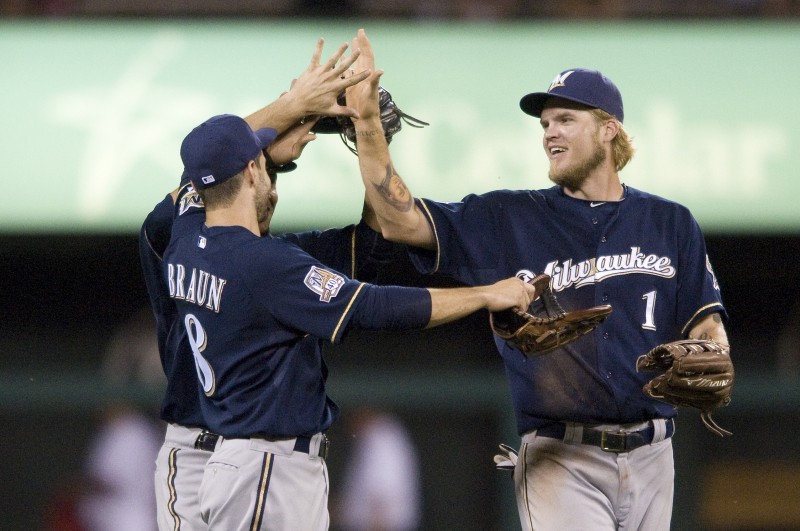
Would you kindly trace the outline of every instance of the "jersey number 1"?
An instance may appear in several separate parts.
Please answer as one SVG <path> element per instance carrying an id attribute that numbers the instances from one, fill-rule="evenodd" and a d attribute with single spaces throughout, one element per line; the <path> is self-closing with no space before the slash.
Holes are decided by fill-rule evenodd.
<path id="1" fill-rule="evenodd" d="M 645 320 L 642 326 L 643 329 L 652 330 L 656 330 L 655 320 L 654 316 L 655 310 L 656 295 L 657 291 L 652 291 L 643 295 L 642 299 L 646 301 L 645 316 Z"/>

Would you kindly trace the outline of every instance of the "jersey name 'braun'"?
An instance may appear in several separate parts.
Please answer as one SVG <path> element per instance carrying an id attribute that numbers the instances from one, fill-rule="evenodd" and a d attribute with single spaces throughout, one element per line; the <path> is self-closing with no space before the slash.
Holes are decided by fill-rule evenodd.
<path id="1" fill-rule="evenodd" d="M 219 314 L 223 289 L 227 281 L 203 270 L 192 268 L 190 277 L 187 283 L 187 272 L 185 266 L 180 264 L 167 263 L 169 294 L 171 298 L 183 300 L 202 306 Z"/>

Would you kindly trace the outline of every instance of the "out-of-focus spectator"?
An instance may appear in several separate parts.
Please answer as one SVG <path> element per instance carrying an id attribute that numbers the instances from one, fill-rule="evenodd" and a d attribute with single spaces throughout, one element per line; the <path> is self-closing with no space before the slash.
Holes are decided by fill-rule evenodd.
<path id="1" fill-rule="evenodd" d="M 154 486 L 155 460 L 163 438 L 163 430 L 153 414 L 136 402 L 135 398 L 139 393 L 134 392 L 110 399 L 100 413 L 101 423 L 87 451 L 82 483 L 82 493 L 77 502 L 77 516 L 86 531 L 145 531 L 156 530 L 156 516 Z M 162 390 L 165 382 L 160 363 L 151 311 L 148 307 L 135 315 L 115 332 L 107 347 L 101 373 L 106 382 L 119 385 L 121 389 L 153 389 L 154 394 Z"/>
<path id="2" fill-rule="evenodd" d="M 362 408 L 350 413 L 346 420 L 348 429 L 352 430 L 354 446 L 345 466 L 341 489 L 332 513 L 332 528 L 347 531 L 411 531 L 419 528 L 421 516 L 420 470 L 415 445 L 407 430 L 399 418 L 391 413 L 367 408 Z"/>

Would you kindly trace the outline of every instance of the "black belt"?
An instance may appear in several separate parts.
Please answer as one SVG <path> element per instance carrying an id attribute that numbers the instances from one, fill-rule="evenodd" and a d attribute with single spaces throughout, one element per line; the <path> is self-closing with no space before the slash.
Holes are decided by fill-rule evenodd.
<path id="1" fill-rule="evenodd" d="M 220 435 L 204 430 L 203 430 L 197 438 L 194 444 L 194 448 L 206 451 L 212 452 L 215 450 L 217 442 L 221 437 Z"/>
<path id="2" fill-rule="evenodd" d="M 218 441 L 221 437 L 220 435 L 204 430 L 197 438 L 194 445 L 196 449 L 212 452 L 215 450 Z M 310 454 L 310 449 L 311 437 L 305 436 L 301 436 L 296 438 L 294 447 L 294 451 L 298 451 L 303 453 Z M 323 433 L 317 455 L 327 460 L 329 446 L 329 439 Z"/>
<path id="3" fill-rule="evenodd" d="M 295 439 L 294 451 L 297 451 L 308 454 L 310 453 L 310 445 L 312 437 L 300 436 Z M 319 449 L 317 455 L 327 460 L 329 445 L 329 440 L 325 434 L 322 434 Z"/>
<path id="4" fill-rule="evenodd" d="M 605 431 L 583 426 L 581 443 L 599 447 L 604 451 L 616 453 L 628 452 L 645 445 L 652 444 L 655 432 L 655 428 L 651 420 L 646 427 L 634 432 Z M 567 427 L 565 423 L 553 423 L 536 430 L 536 435 L 564 440 Z M 665 439 L 671 437 L 674 433 L 674 419 L 667 419 Z"/>

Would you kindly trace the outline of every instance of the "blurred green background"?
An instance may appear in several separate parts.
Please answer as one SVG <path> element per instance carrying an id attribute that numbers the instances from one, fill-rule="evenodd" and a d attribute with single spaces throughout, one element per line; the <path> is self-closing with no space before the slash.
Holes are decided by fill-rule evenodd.
<path id="1" fill-rule="evenodd" d="M 556 73 L 571 67 L 598 67 L 618 84 L 625 100 L 626 126 L 639 152 L 622 174 L 625 183 L 687 204 L 701 223 L 731 317 L 729 328 L 738 375 L 733 403 L 717 419 L 736 435 L 723 441 L 703 430 L 694 411 L 681 412 L 675 443 L 677 473 L 673 529 L 800 529 L 800 436 L 795 426 L 800 412 L 800 210 L 794 205 L 800 191 L 800 108 L 795 99 L 800 80 L 800 27 L 795 18 L 590 18 L 516 18 L 497 20 L 322 18 L 139 18 L 123 11 L 127 18 L 8 16 L 0 19 L 2 194 L 0 198 L 0 308 L 0 451 L 5 458 L 0 496 L 0 529 L 44 529 L 58 497 L 73 488 L 104 403 L 124 399 L 152 413 L 160 398 L 160 387 L 139 381 L 109 382 L 99 371 L 112 332 L 148 303 L 138 265 L 136 234 L 145 214 L 177 183 L 180 172 L 179 145 L 186 132 L 210 115 L 226 112 L 247 114 L 275 98 L 307 65 L 317 37 L 326 38 L 326 56 L 362 26 L 368 30 L 385 85 L 403 110 L 432 124 L 424 129 L 405 128 L 391 144 L 397 167 L 416 195 L 448 200 L 497 188 L 549 187 L 538 122 L 518 111 L 518 99 L 527 92 L 546 89 Z M 517 445 L 507 385 L 482 313 L 437 330 L 410 334 L 362 333 L 329 350 L 330 394 L 346 410 L 367 404 L 394 410 L 408 424 L 423 459 L 424 530 L 518 529 L 511 479 L 495 471 L 491 460 L 498 441 Z M 303 155 L 296 172 L 280 177 L 281 205 L 272 224 L 275 233 L 343 225 L 358 219 L 362 197 L 357 161 L 334 136 L 320 136 Z M 330 466 L 334 492 L 350 434 L 335 425 Z M 440 282 L 405 273 L 408 282 L 420 285 Z"/>

